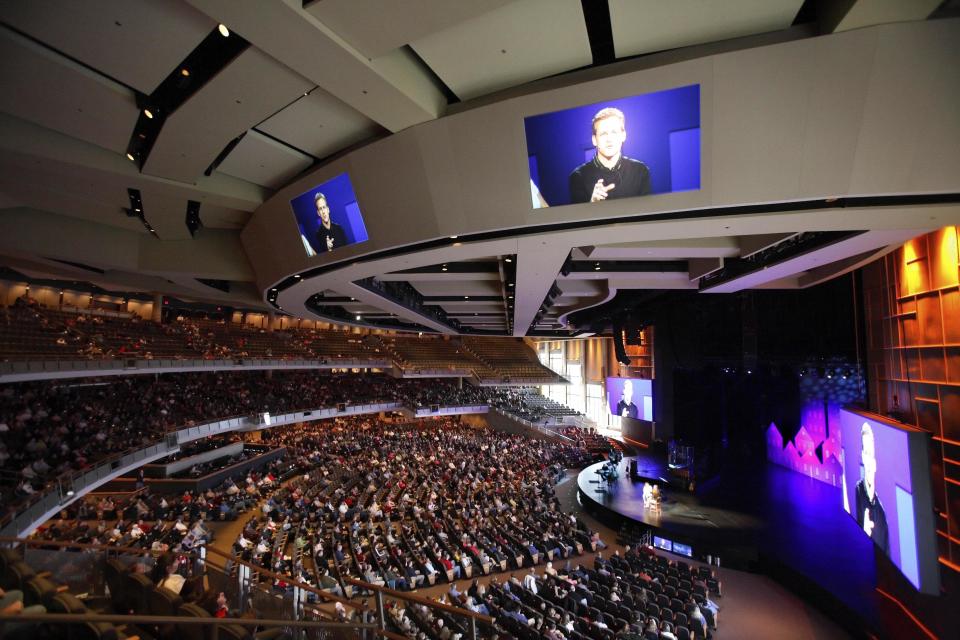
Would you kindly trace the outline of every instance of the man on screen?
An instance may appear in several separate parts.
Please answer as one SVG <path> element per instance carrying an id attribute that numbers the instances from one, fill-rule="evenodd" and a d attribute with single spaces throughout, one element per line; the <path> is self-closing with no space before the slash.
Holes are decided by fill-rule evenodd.
<path id="1" fill-rule="evenodd" d="M 882 550 L 889 555 L 889 534 L 884 510 L 877 494 L 875 481 L 877 468 L 874 433 L 869 423 L 864 422 L 861 429 L 862 452 L 861 457 L 864 471 L 863 478 L 856 484 L 856 515 L 858 523 Z"/>
<path id="2" fill-rule="evenodd" d="M 621 150 L 626 139 L 625 116 L 619 109 L 609 107 L 600 110 L 593 118 L 591 143 L 596 147 L 596 153 L 593 159 L 576 168 L 569 176 L 569 184 L 571 203 L 597 202 L 610 198 L 622 198 L 650 194 L 650 171 L 643 162 L 623 156 Z"/>
<path id="3" fill-rule="evenodd" d="M 638 410 L 636 405 L 632 402 L 633 390 L 632 380 L 625 380 L 621 398 L 617 405 L 617 415 L 621 417 L 627 417 L 636 419 L 638 416 Z"/>
<path id="4" fill-rule="evenodd" d="M 321 224 L 317 231 L 315 248 L 319 251 L 331 251 L 347 244 L 347 240 L 346 235 L 342 227 L 331 220 L 330 209 L 325 194 L 318 192 L 315 196 L 315 203 L 317 214 L 320 219 Z"/>

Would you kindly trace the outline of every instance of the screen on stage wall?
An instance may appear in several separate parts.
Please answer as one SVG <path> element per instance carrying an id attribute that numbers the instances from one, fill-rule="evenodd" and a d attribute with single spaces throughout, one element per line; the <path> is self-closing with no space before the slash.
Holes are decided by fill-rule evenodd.
<path id="1" fill-rule="evenodd" d="M 672 542 L 667 539 L 655 536 L 653 537 L 654 546 L 660 549 L 668 551 L 672 551 Z"/>
<path id="2" fill-rule="evenodd" d="M 343 173 L 315 187 L 291 200 L 291 204 L 299 229 L 304 249 L 308 256 L 314 256 L 336 250 L 341 247 L 366 241 L 368 237 L 361 212 L 348 174 Z"/>
<path id="3" fill-rule="evenodd" d="M 622 378 L 608 377 L 606 381 L 606 390 L 610 413 L 617 416 L 644 420 L 653 421 L 653 410 L 652 381 L 647 379 Z"/>
<path id="4" fill-rule="evenodd" d="M 598 102 L 560 111 L 528 117 L 524 119 L 529 170 L 531 202 L 533 209 L 699 189 L 701 160 L 700 127 L 700 85 L 691 85 L 658 92 Z"/>
<path id="5" fill-rule="evenodd" d="M 854 519 L 859 527 L 889 558 L 918 590 L 934 594 L 939 593 L 939 572 L 934 529 L 929 456 L 929 434 L 887 421 L 881 417 L 843 409 L 841 413 L 841 451 L 843 507 Z"/>

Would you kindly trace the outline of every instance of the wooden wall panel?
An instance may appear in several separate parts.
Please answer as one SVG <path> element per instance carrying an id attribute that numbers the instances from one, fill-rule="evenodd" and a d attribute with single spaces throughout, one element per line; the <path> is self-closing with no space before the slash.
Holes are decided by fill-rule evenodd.
<path id="1" fill-rule="evenodd" d="M 960 564 L 960 286 L 960 259 L 957 227 L 949 227 L 912 240 L 862 270 L 864 301 L 868 331 L 867 369 L 872 375 L 869 400 L 872 409 L 931 432 L 931 477 L 937 518 L 938 540 L 941 556 L 955 565 Z"/>

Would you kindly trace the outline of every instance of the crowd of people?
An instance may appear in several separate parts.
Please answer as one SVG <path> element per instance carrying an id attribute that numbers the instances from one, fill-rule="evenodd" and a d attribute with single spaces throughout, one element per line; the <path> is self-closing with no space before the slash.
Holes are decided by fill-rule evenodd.
<path id="1" fill-rule="evenodd" d="M 581 468 L 598 458 L 580 445 L 534 440 L 462 422 L 459 418 L 429 418 L 410 422 L 373 416 L 355 416 L 261 431 L 261 445 L 286 448 L 287 454 L 264 470 L 228 480 L 214 490 L 163 496 L 144 489 L 122 498 L 83 498 L 39 530 L 37 537 L 148 549 L 164 554 L 155 562 L 134 563 L 132 570 L 148 574 L 153 582 L 227 616 L 225 596 L 205 592 L 194 567 L 177 558 L 211 538 L 210 521 L 239 517 L 248 519 L 232 546 L 233 557 L 267 571 L 252 577 L 274 595 L 291 593 L 296 580 L 338 596 L 364 595 L 348 578 L 403 591 L 446 582 L 449 587 L 440 602 L 495 619 L 484 626 L 481 638 L 581 640 L 708 638 L 717 625 L 719 586 L 711 569 L 667 560 L 643 546 L 596 558 L 592 569 L 580 560 L 584 551 L 602 551 L 608 545 L 575 514 L 563 511 L 553 489 L 569 468 Z M 449 640 L 468 637 L 464 618 L 440 609 L 394 599 L 387 608 L 391 630 L 409 638 Z M 497 573 L 486 586 L 476 578 Z M 350 616 L 341 605 L 336 611 L 344 621 Z"/>
<path id="2" fill-rule="evenodd" d="M 150 491 L 149 487 L 121 495 L 85 496 L 60 512 L 58 516 L 41 525 L 34 534 L 36 538 L 50 540 L 71 540 L 75 542 L 178 552 L 189 549 L 213 539 L 209 523 L 236 519 L 253 509 L 285 480 L 306 470 L 288 455 L 270 462 L 263 468 L 227 478 L 220 486 L 202 491 L 186 491 L 175 494 Z"/>
<path id="3" fill-rule="evenodd" d="M 566 557 L 594 544 L 591 533 L 577 519 L 561 512 L 552 488 L 566 468 L 586 465 L 594 458 L 577 447 L 534 440 L 461 424 L 452 419 L 432 419 L 411 424 L 392 424 L 365 417 L 347 421 L 324 422 L 293 428 L 275 428 L 263 436 L 266 442 L 285 447 L 314 470 L 283 488 L 265 502 L 262 515 L 250 522 L 234 547 L 240 558 L 280 573 L 287 572 L 313 584 L 327 577 L 325 588 L 342 593 L 347 586 L 341 580 L 346 576 L 399 589 L 413 589 L 436 581 L 531 565 L 548 557 Z"/>
<path id="4" fill-rule="evenodd" d="M 42 490 L 48 482 L 60 475 L 85 469 L 106 457 L 157 442 L 165 432 L 223 418 L 264 413 L 276 414 L 348 404 L 396 402 L 415 409 L 435 405 L 477 405 L 486 402 L 492 391 L 443 379 L 398 379 L 385 375 L 343 374 L 274 371 L 269 374 L 248 372 L 191 373 L 11 384 L 0 387 L 0 510 L 8 511 Z"/>

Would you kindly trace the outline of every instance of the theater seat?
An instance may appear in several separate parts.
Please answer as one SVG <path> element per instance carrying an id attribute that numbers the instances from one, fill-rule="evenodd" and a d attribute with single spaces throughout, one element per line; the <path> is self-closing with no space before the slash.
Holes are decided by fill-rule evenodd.
<path id="1" fill-rule="evenodd" d="M 147 576 L 137 573 L 131 573 L 124 576 L 122 597 L 121 601 L 124 603 L 126 610 L 130 610 L 144 615 L 149 613 L 149 603 L 148 598 L 149 592 L 153 590 L 153 585 Z"/>
<path id="2" fill-rule="evenodd" d="M 177 628 L 181 638 L 184 640 L 206 640 L 210 635 L 209 631 L 206 627 L 196 624 L 178 624 Z M 197 618 L 210 617 L 210 613 L 198 605 L 191 603 L 184 603 L 178 608 L 177 615 L 181 617 L 195 617 Z"/>
<path id="3" fill-rule="evenodd" d="M 164 587 L 151 588 L 146 592 L 149 614 L 159 616 L 177 616 L 179 609 L 183 602 L 181 597 L 172 591 Z M 160 637 L 169 638 L 173 637 L 177 629 L 177 625 L 170 623 L 158 626 L 157 632 Z"/>
<path id="4" fill-rule="evenodd" d="M 25 582 L 36 575 L 34 570 L 23 561 L 18 561 L 7 567 L 0 579 L 0 587 L 5 590 L 16 589 L 20 589 Z"/>
<path id="5" fill-rule="evenodd" d="M 27 580 L 22 584 L 22 588 L 24 595 L 24 604 L 28 606 L 40 604 L 46 606 L 54 596 L 58 594 L 60 590 L 58 585 L 47 579 L 39 576 L 33 576 Z"/>
<path id="6" fill-rule="evenodd" d="M 126 572 L 126 568 L 120 560 L 112 559 L 108 559 L 104 564 L 103 568 L 105 581 L 112 597 L 120 597 L 123 592 L 124 580 L 124 575 Z"/>

